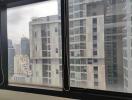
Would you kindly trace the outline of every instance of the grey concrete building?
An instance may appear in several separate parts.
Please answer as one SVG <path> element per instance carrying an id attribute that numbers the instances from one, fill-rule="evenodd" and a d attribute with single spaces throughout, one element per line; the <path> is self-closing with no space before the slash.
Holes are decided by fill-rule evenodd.
<path id="1" fill-rule="evenodd" d="M 106 74 L 107 89 L 109 90 L 116 91 L 123 91 L 124 78 L 123 75 L 123 48 L 123 38 L 124 30 L 123 32 L 125 25 L 125 19 L 124 21 L 125 15 L 125 8 L 124 10 L 125 4 L 125 0 L 104 0 L 104 4 L 105 8 L 104 13 L 105 11 L 105 56 Z"/>
<path id="2" fill-rule="evenodd" d="M 8 76 L 9 74 L 9 79 L 13 76 L 14 72 L 14 62 L 15 50 L 13 46 L 12 40 L 8 39 L 8 66 L 9 72 Z"/>
<path id="3" fill-rule="evenodd" d="M 24 55 L 28 55 L 29 57 L 30 53 L 30 48 L 29 39 L 25 37 L 21 38 L 21 54 Z"/>
<path id="4" fill-rule="evenodd" d="M 132 1 L 130 0 L 126 0 L 125 6 L 124 10 L 125 8 L 125 15 L 126 15 L 124 19 L 126 22 L 124 30 L 123 39 L 123 60 L 124 76 L 124 88 L 125 92 L 130 92 L 131 94 L 132 90 L 132 84 L 131 86 L 132 82 L 132 77 L 131 79 L 132 75 Z"/>

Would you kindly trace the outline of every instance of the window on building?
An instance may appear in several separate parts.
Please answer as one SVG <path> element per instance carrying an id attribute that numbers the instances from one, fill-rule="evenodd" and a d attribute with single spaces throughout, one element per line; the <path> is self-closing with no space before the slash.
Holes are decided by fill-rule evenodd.
<path id="1" fill-rule="evenodd" d="M 81 80 L 87 80 L 87 74 L 85 73 L 81 73 Z"/>
<path id="2" fill-rule="evenodd" d="M 93 28 L 93 32 L 97 32 L 97 28 Z"/>
<path id="3" fill-rule="evenodd" d="M 97 55 L 97 51 L 95 49 L 93 52 L 94 57 L 95 56 Z"/>
<path id="4" fill-rule="evenodd" d="M 93 24 L 97 24 L 97 18 L 93 18 Z"/>
<path id="5" fill-rule="evenodd" d="M 98 66 L 94 66 L 94 71 L 98 71 Z"/>
<path id="6" fill-rule="evenodd" d="M 93 62 L 96 63 L 98 62 L 98 59 L 93 59 Z"/>
<path id="7" fill-rule="evenodd" d="M 55 28 L 55 32 L 57 32 L 57 30 L 59 29 Z"/>
<path id="8" fill-rule="evenodd" d="M 56 48 L 56 53 L 58 53 L 58 48 Z"/>
<path id="9" fill-rule="evenodd" d="M 94 74 L 94 78 L 97 79 L 98 78 L 98 74 Z"/>

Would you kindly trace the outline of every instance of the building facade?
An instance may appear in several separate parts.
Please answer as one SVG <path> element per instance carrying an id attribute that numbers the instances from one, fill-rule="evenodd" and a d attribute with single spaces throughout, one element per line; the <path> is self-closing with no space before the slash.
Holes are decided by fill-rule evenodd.
<path id="1" fill-rule="evenodd" d="M 53 16 L 50 16 L 41 18 L 33 19 L 30 23 L 30 58 L 33 64 L 33 83 L 35 84 L 39 84 L 52 87 L 58 87 L 62 86 L 62 74 L 58 74 L 60 73 L 61 65 L 61 42 L 60 25 L 61 23 L 57 15 Z"/>
<path id="2" fill-rule="evenodd" d="M 117 91 L 124 91 L 123 88 L 124 88 L 123 83 L 124 85 L 123 66 L 123 44 L 123 38 L 124 30 L 123 32 L 125 25 L 125 21 L 124 19 L 126 15 L 125 14 L 125 0 L 104 0 L 104 4 L 105 10 L 104 9 L 105 15 L 105 56 L 106 74 L 106 78 L 107 88 L 108 90 Z"/>
<path id="3" fill-rule="evenodd" d="M 28 83 L 28 84 L 32 82 L 31 80 L 32 78 L 32 71 L 30 67 L 29 57 L 26 55 L 15 55 L 14 58 L 14 72 L 13 76 L 10 81 L 10 83 L 13 82 L 24 84 Z"/>
<path id="4" fill-rule="evenodd" d="M 69 29 L 70 37 L 70 58 L 71 64 L 70 62 L 71 74 L 71 81 L 70 79 L 71 86 L 76 87 L 88 88 L 97 89 L 106 89 L 105 76 L 105 63 L 104 59 L 105 55 L 104 50 L 104 10 L 103 3 L 98 0 L 92 1 L 80 0 L 82 1 L 70 0 L 69 3 L 69 11 L 70 25 Z"/>
<path id="5" fill-rule="evenodd" d="M 123 60 L 124 76 L 124 91 L 127 92 L 132 92 L 132 85 L 131 87 L 132 81 L 132 77 L 131 79 L 132 73 L 132 1 L 130 0 L 126 0 L 125 7 L 125 15 L 126 15 L 124 19 L 126 21 L 124 30 L 123 39 Z"/>
<path id="6" fill-rule="evenodd" d="M 90 7 L 94 4 L 90 3 L 93 1 L 86 3 L 84 0 L 79 2 L 73 2 L 73 0 L 70 0 L 69 6 L 70 28 L 70 63 L 70 68 L 71 70 L 70 75 L 71 79 L 70 80 L 71 86 L 76 87 L 90 88 L 99 89 L 106 89 L 105 76 L 105 63 L 104 59 L 105 55 L 104 50 L 104 17 L 102 5 L 103 4 L 97 5 L 97 1 L 96 6 L 102 11 L 95 15 L 92 15 L 92 10 Z M 33 19 L 30 23 L 30 57 L 33 63 L 33 77 L 34 83 L 42 84 L 46 85 L 55 86 L 59 86 L 62 84 L 61 80 L 62 82 L 61 74 L 59 76 L 58 72 L 61 73 L 61 42 L 61 31 L 60 20 L 58 16 L 57 15 L 55 16 L 51 16 L 40 18 Z M 88 11 L 85 9 L 90 8 L 90 10 Z M 90 15 L 88 12 L 91 11 Z M 97 13 L 98 11 L 99 10 L 95 11 Z M 101 24 L 102 26 L 99 25 Z"/>

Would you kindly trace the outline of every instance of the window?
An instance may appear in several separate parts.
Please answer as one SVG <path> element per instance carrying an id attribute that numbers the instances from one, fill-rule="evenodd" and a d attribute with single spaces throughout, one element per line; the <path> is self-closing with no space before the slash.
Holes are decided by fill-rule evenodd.
<path id="1" fill-rule="evenodd" d="M 96 63 L 98 62 L 98 59 L 93 59 L 93 62 Z"/>
<path id="2" fill-rule="evenodd" d="M 88 64 L 92 64 L 92 59 L 88 59 Z"/>
<path id="3" fill-rule="evenodd" d="M 82 73 L 87 72 L 87 66 L 81 66 L 81 71 Z"/>
<path id="4" fill-rule="evenodd" d="M 93 40 L 97 40 L 97 36 L 93 36 Z"/>
<path id="5" fill-rule="evenodd" d="M 87 74 L 83 73 L 81 75 L 81 80 L 87 80 Z"/>
<path id="6" fill-rule="evenodd" d="M 98 66 L 94 66 L 94 70 L 95 72 L 98 71 Z"/>
<path id="7" fill-rule="evenodd" d="M 83 9 L 83 17 L 81 16 L 75 15 L 71 18 L 69 18 L 69 24 L 72 20 L 72 23 L 78 22 L 84 20 L 85 23 L 81 22 L 81 26 L 84 26 L 82 31 L 80 31 L 79 35 L 83 35 L 85 39 L 85 41 L 81 41 L 84 39 L 78 39 L 75 41 L 69 41 L 70 46 L 71 45 L 75 45 L 75 48 L 70 48 L 70 52 L 72 52 L 72 54 L 75 54 L 82 50 L 85 54 L 82 53 L 76 57 L 75 55 L 70 56 L 70 60 L 74 60 L 79 59 L 73 63 L 70 63 L 70 66 L 73 66 L 77 68 L 74 72 L 79 73 L 86 74 L 87 78 L 85 76 L 81 77 L 82 78 L 84 78 L 87 83 L 85 86 L 80 85 L 77 81 L 83 82 L 82 80 L 80 81 L 80 77 L 78 74 L 78 78 L 74 78 L 75 82 L 74 86 L 72 84 L 72 87 L 76 87 L 91 89 L 107 90 L 119 92 L 119 91 L 124 92 L 124 89 L 127 89 L 127 92 L 130 92 L 129 85 L 131 83 L 131 79 L 129 74 L 127 76 L 126 72 L 129 73 L 129 69 L 131 69 L 132 64 L 131 66 L 130 62 L 132 62 L 131 57 L 131 23 L 130 25 L 131 18 L 131 14 L 127 14 L 124 12 L 128 11 L 128 12 L 132 10 L 130 5 L 130 9 L 127 8 L 127 3 L 131 5 L 127 0 L 125 0 L 123 3 L 122 0 L 114 0 L 110 3 L 111 0 L 91 0 L 84 2 L 80 0 L 78 4 L 78 6 L 83 4 L 85 5 L 85 9 Z M 70 35 L 71 31 L 76 33 L 76 30 L 81 30 L 79 26 L 77 27 L 73 25 L 73 28 L 69 30 L 69 38 L 74 38 L 78 35 L 76 34 L 71 34 Z M 75 5 L 73 4 L 73 8 L 77 10 L 80 9 L 75 7 L 77 5 Z M 125 82 L 124 78 L 124 73 L 126 77 L 126 78 L 128 82 Z M 125 34 L 129 37 L 123 37 L 123 34 Z M 124 81 L 128 87 L 124 87 Z M 71 13 L 69 10 L 69 14 L 73 13 L 77 13 L 73 11 Z M 124 66 L 127 71 L 124 72 Z M 129 15 L 129 18 L 124 17 Z M 122 26 L 121 23 L 125 23 Z M 125 28 L 126 32 L 123 31 Z M 132 92 L 132 87 L 131 89 L 131 94 Z"/>
<path id="8" fill-rule="evenodd" d="M 98 74 L 94 74 L 94 78 L 97 79 L 98 78 Z"/>
<path id="9" fill-rule="evenodd" d="M 97 32 L 97 28 L 93 28 L 93 32 Z"/>
<path id="10" fill-rule="evenodd" d="M 23 86 L 21 85 L 36 87 L 42 86 L 43 88 L 48 87 L 52 87 L 56 88 L 58 87 L 62 87 L 62 76 L 59 70 L 58 70 L 61 64 L 60 65 L 59 61 L 61 57 L 60 54 L 62 49 L 59 47 L 61 42 L 61 37 L 58 31 L 57 26 L 61 27 L 61 22 L 58 16 L 60 16 L 60 11 L 58 11 L 58 4 L 57 0 L 53 0 L 53 1 L 42 2 L 18 7 L 8 8 L 7 11 L 7 22 L 8 30 L 7 28 L 8 34 L 8 52 L 9 60 L 8 64 L 9 70 L 9 85 L 18 85 Z M 20 44 L 19 48 L 16 48 L 16 44 Z M 20 53 L 18 54 L 15 52 L 19 52 L 20 49 Z M 15 80 L 15 79 L 19 79 L 20 80 Z"/>
<path id="11" fill-rule="evenodd" d="M 73 78 L 74 80 L 75 76 L 75 73 L 71 73 L 71 80 Z"/>
<path id="12" fill-rule="evenodd" d="M 55 28 L 55 32 L 57 32 L 57 28 Z"/>
<path id="13" fill-rule="evenodd" d="M 97 24 L 97 18 L 93 18 L 93 24 Z"/>
<path id="14" fill-rule="evenodd" d="M 95 51 L 97 50 L 93 51 L 93 55 L 96 56 L 97 55 L 97 51 Z"/>
<path id="15" fill-rule="evenodd" d="M 58 48 L 56 48 L 56 53 L 58 53 Z"/>
<path id="16" fill-rule="evenodd" d="M 59 0 L 51 0 L 43 2 L 39 2 L 39 0 L 28 0 L 30 1 L 21 0 L 19 3 L 19 0 L 2 0 L 0 3 L 0 45 L 0 60 L 1 62 L 0 67 L 2 66 L 1 70 L 5 71 L 4 72 L 5 76 L 3 75 L 5 81 L 0 87 L 7 89 L 18 90 L 28 92 L 40 93 L 44 93 L 52 95 L 72 97 L 79 99 L 86 97 L 85 100 L 91 93 L 95 96 L 90 96 L 95 100 L 99 97 L 99 99 L 114 99 L 118 100 L 118 98 L 126 100 L 126 98 L 131 100 L 132 95 L 127 93 L 132 93 L 131 82 L 131 78 L 132 74 L 131 69 L 132 64 L 131 51 L 132 50 L 131 45 L 131 14 L 125 12 L 132 12 L 130 0 L 89 0 L 87 3 L 87 0 L 69 0 L 69 23 L 68 22 L 68 5 L 66 0 L 60 3 Z M 6 38 L 6 24 L 7 26 L 7 32 L 8 38 Z M 0 82 L 2 79 L 1 71 L 0 70 Z M 7 83 L 7 72 L 9 81 Z M 8 42 L 8 47 L 6 47 L 6 42 Z M 61 91 L 56 91 L 57 89 L 61 89 Z M 87 89 L 90 92 L 87 95 Z M 7 24 L 6 21 L 6 13 L 7 15 Z M 7 48 L 8 50 L 8 58 L 7 55 Z M 28 20 L 26 23 L 25 19 Z M 70 27 L 68 28 L 70 22 Z M 61 35 L 61 30 L 63 34 Z M 83 95 L 78 95 L 80 93 Z"/>

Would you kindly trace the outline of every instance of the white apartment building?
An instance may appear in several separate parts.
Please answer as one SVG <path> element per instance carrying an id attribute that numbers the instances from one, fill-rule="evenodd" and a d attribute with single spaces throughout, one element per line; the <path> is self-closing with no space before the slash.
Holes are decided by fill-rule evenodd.
<path id="1" fill-rule="evenodd" d="M 76 6 L 78 6 L 82 5 L 82 1 L 79 2 L 81 3 L 75 3 L 74 5 L 74 2 L 70 1 L 71 9 L 69 9 L 70 11 L 70 63 L 70 68 L 71 70 L 70 75 L 71 77 L 70 82 L 71 86 L 75 87 L 79 87 L 97 89 L 106 89 L 105 78 L 105 74 L 104 53 L 104 16 L 103 14 L 91 15 L 86 16 L 87 14 L 87 9 L 86 11 L 87 4 L 83 1 L 84 5 L 80 7 L 85 11 L 81 17 L 80 14 L 81 8 L 77 9 L 80 11 L 74 11 Z M 33 66 L 33 83 L 36 84 L 42 84 L 46 86 L 57 87 L 62 85 L 62 81 L 61 62 L 61 31 L 60 20 L 57 15 L 55 16 L 51 16 L 33 19 L 30 23 L 30 59 L 32 60 Z"/>
<path id="2" fill-rule="evenodd" d="M 51 16 L 40 18 L 33 19 L 30 23 L 30 58 L 33 64 L 33 84 L 38 84 L 46 86 L 54 87 L 58 87 L 62 86 L 62 80 L 59 79 L 62 77 L 62 73 L 60 76 L 59 71 L 61 66 L 60 62 L 61 52 L 60 46 L 61 46 L 60 24 L 60 20 L 58 20 L 58 16 L 54 15 L 56 16 Z"/>
<path id="3" fill-rule="evenodd" d="M 69 11 L 70 25 L 69 30 L 70 28 L 70 51 L 71 55 L 70 56 L 71 64 L 70 69 L 71 67 L 71 78 L 70 82 L 72 87 L 90 88 L 95 89 L 99 89 L 104 90 L 106 89 L 105 72 L 105 66 L 104 39 L 104 11 L 103 7 L 104 7 L 103 3 L 99 0 L 93 1 L 81 0 L 83 1 L 70 0 L 69 3 Z"/>

